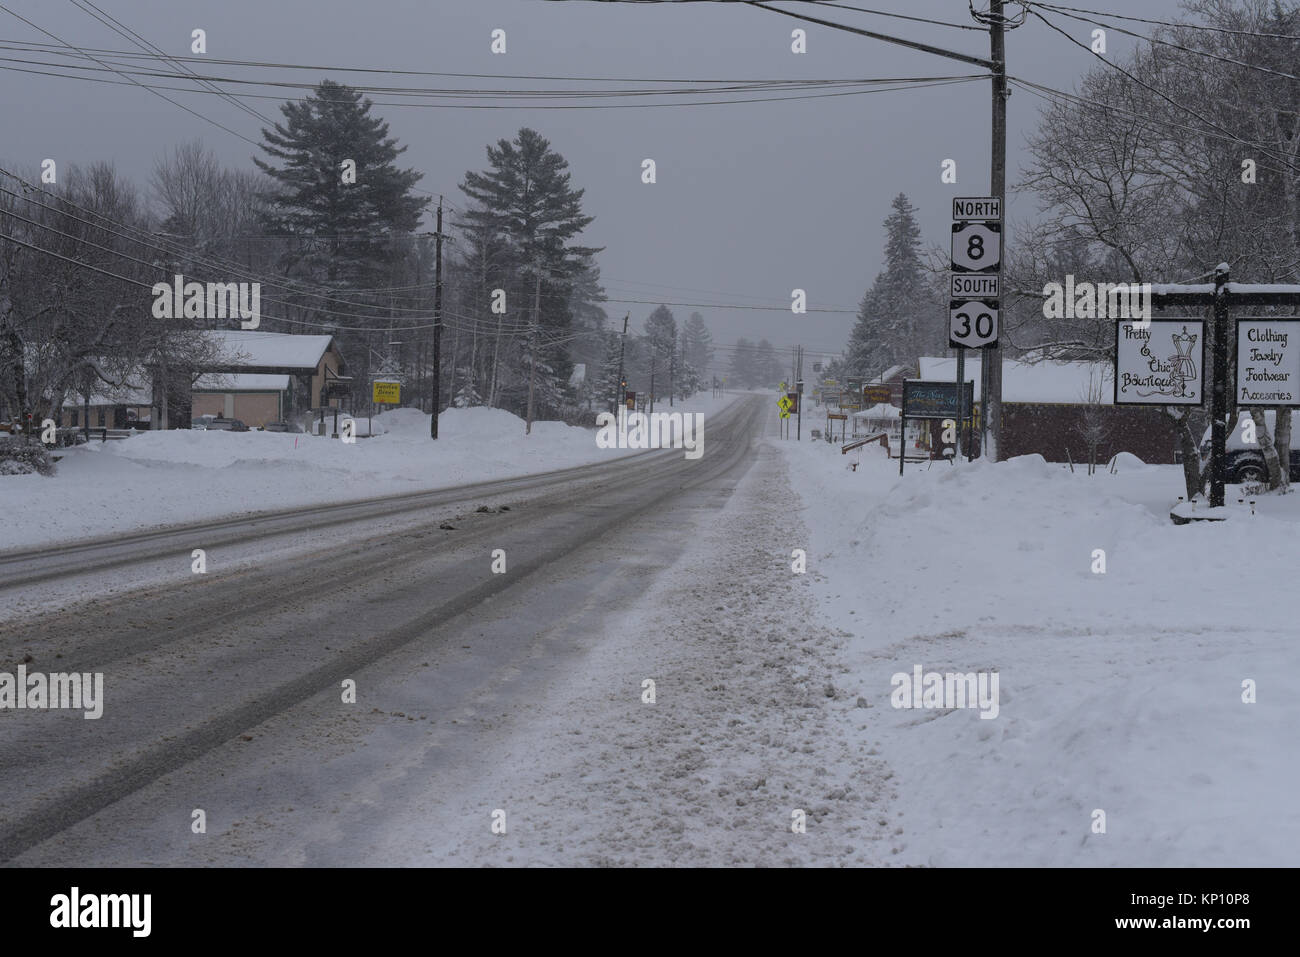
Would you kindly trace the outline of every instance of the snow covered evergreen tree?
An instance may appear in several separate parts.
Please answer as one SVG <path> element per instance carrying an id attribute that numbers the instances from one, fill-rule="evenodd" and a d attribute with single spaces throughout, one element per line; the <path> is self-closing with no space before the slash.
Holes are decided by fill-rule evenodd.
<path id="1" fill-rule="evenodd" d="M 847 359 L 848 370 L 853 374 L 866 377 L 878 374 L 893 364 L 912 361 L 919 347 L 918 332 L 923 326 L 921 312 L 927 302 L 924 273 L 920 252 L 920 228 L 916 221 L 916 210 L 901 192 L 891 203 L 892 211 L 883 224 L 886 230 L 885 267 L 861 300 L 857 321 L 851 334 Z"/>

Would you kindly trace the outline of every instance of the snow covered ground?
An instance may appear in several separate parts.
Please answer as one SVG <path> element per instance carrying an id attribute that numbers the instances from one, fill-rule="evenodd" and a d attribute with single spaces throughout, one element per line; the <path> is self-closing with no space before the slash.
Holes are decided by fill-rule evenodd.
<path id="1" fill-rule="evenodd" d="M 878 448 L 847 455 L 825 443 L 776 442 L 788 461 L 810 534 L 809 570 L 823 615 L 853 636 L 841 654 L 852 675 L 844 684 L 873 705 L 871 722 L 855 733 L 880 745 L 907 821 L 896 862 L 921 865 L 1294 866 L 1300 863 L 1300 701 L 1294 692 L 1300 672 L 1300 616 L 1294 599 L 1300 495 L 1261 497 L 1254 518 L 1229 485 L 1230 522 L 1174 526 L 1167 515 L 1182 490 L 1179 466 L 1147 466 L 1122 456 L 1116 474 L 1085 475 L 1030 456 L 1004 463 L 910 465 L 904 478 Z M 1001 705 L 996 718 L 982 719 L 979 710 L 892 708 L 893 674 L 925 672 L 998 672 Z M 1258 703 L 1243 703 L 1243 681 L 1257 684 Z M 1105 812 L 1105 833 L 1093 833 L 1097 810 Z"/>
<path id="2" fill-rule="evenodd" d="M 139 433 L 124 441 L 96 442 L 62 451 L 56 476 L 0 476 L 0 501 L 29 503 L 40 507 L 6 509 L 0 528 L 0 549 L 34 546 L 159 526 L 322 503 L 347 501 L 531 474 L 601 461 L 631 452 L 597 447 L 594 415 L 591 429 L 554 422 L 534 422 L 531 436 L 525 437 L 523 420 L 501 409 L 449 409 L 440 416 L 438 442 L 429 439 L 429 416 L 414 409 L 399 409 L 374 417 L 375 436 L 350 443 L 308 435 L 252 431 L 244 433 L 179 430 Z M 701 394 L 673 408 L 705 413 L 719 410 L 735 396 Z M 361 417 L 359 435 L 365 435 L 367 421 Z"/>

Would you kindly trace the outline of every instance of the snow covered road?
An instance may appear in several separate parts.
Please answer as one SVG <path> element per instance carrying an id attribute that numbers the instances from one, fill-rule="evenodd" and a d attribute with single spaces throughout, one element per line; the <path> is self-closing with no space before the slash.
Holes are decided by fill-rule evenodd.
<path id="1" fill-rule="evenodd" d="M 104 716 L 9 710 L 0 721 L 0 762 L 13 786 L 0 799 L 0 856 L 21 863 L 475 863 L 871 861 L 888 843 L 885 776 L 865 744 L 848 754 L 827 720 L 863 720 L 868 713 L 838 687 L 828 657 L 838 638 L 811 623 L 808 591 L 789 570 L 789 539 L 798 537 L 773 451 L 750 445 L 757 424 L 771 420 L 769 403 L 754 398 L 713 419 L 705 458 L 691 463 L 676 452 L 645 456 L 618 477 L 525 499 L 506 513 L 467 513 L 442 530 L 433 519 L 328 551 L 77 608 L 5 636 L 3 655 L 36 668 L 105 672 Z M 506 550 L 507 575 L 489 573 L 495 548 Z M 806 812 L 809 834 L 791 832 L 795 811 Z M 356 681 L 356 704 L 340 701 L 347 680 Z M 492 833 L 493 811 L 504 811 L 505 834 Z M 655 681 L 655 704 L 642 702 L 646 678 Z M 841 827 L 814 826 L 839 813 Z M 206 832 L 193 832 L 200 809 Z"/>

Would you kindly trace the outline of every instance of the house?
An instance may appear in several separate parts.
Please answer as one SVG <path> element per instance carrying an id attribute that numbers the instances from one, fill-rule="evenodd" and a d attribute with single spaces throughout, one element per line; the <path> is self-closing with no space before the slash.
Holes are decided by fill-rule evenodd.
<path id="1" fill-rule="evenodd" d="M 1113 405 L 1113 370 L 1110 363 L 1082 361 L 1043 361 L 1003 360 L 1001 458 L 1036 453 L 1053 462 L 1086 461 L 1090 437 L 1097 443 L 1097 459 L 1104 462 L 1120 451 L 1130 452 L 1149 464 L 1173 464 L 1177 438 L 1174 420 L 1160 408 Z M 956 358 L 921 357 L 917 364 L 923 380 L 956 381 Z M 974 383 L 976 423 L 982 407 L 980 355 L 966 357 L 965 379 Z"/>
<path id="2" fill-rule="evenodd" d="M 98 428 L 123 429 L 146 426 L 151 420 L 152 386 L 144 372 L 136 372 L 120 385 L 112 386 L 101 382 L 89 395 L 70 394 L 65 397 L 59 418 L 59 426 L 63 428 Z"/>
<path id="3" fill-rule="evenodd" d="M 336 406 L 349 381 L 343 375 L 344 361 L 332 335 L 298 335 L 242 330 L 209 330 L 199 333 L 213 348 L 194 387 L 193 414 L 229 414 L 228 410 L 251 426 L 298 415 L 311 409 Z M 249 417 L 237 413 L 242 409 Z"/>
<path id="4" fill-rule="evenodd" d="M 904 380 L 915 376 L 914 366 L 897 364 L 884 371 L 881 375 L 869 380 L 866 385 L 887 385 L 890 389 L 890 405 L 901 410 Z"/>
<path id="5" fill-rule="evenodd" d="M 196 380 L 192 390 L 192 417 L 208 414 L 239 419 L 254 429 L 272 421 L 283 421 L 290 398 L 290 376 L 286 374 L 244 373 L 205 373 Z"/>

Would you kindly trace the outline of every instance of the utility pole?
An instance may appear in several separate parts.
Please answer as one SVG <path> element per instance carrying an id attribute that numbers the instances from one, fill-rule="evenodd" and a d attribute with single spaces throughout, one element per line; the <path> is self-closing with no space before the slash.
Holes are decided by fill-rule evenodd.
<path id="1" fill-rule="evenodd" d="M 797 398 L 793 401 L 798 403 L 796 407 L 798 411 L 793 414 L 797 416 L 797 420 L 794 426 L 794 441 L 803 442 L 803 346 L 799 346 L 798 358 L 794 372 L 794 394 Z"/>
<path id="2" fill-rule="evenodd" d="M 990 0 L 989 20 L 990 40 L 990 57 L 992 64 L 991 173 L 990 194 L 997 199 L 1002 213 L 1002 254 L 999 261 L 1005 261 L 1007 246 L 1007 222 L 1005 196 L 1006 136 L 1006 104 L 1008 93 L 1006 67 L 1004 0 Z M 981 453 L 987 461 L 998 462 L 1002 435 L 1001 408 L 1002 386 L 1002 363 L 1000 346 L 996 342 L 985 348 L 982 362 Z M 1000 289 L 1003 269 L 999 264 L 998 275 Z"/>
<path id="3" fill-rule="evenodd" d="M 674 337 L 673 345 L 671 349 L 669 357 L 670 363 L 669 373 L 670 379 L 670 408 L 674 407 L 675 377 L 675 368 L 676 346 Z"/>
<path id="4" fill-rule="evenodd" d="M 620 351 L 616 405 L 611 411 L 617 415 L 618 409 L 624 406 L 626 401 L 624 374 L 624 358 L 626 338 L 630 316 L 630 312 L 625 315 L 623 327 L 622 338 L 620 345 Z"/>
<path id="5" fill-rule="evenodd" d="M 650 390 L 648 405 L 648 411 L 652 414 L 654 410 L 655 388 L 655 383 L 657 351 L 652 348 L 651 353 Z"/>
<path id="6" fill-rule="evenodd" d="M 531 427 L 533 419 L 536 360 L 536 338 L 541 286 L 541 264 L 538 260 L 535 264 L 535 287 L 529 335 L 529 350 L 530 360 L 529 383 L 526 418 L 526 435 L 531 434 Z"/>
<path id="7" fill-rule="evenodd" d="M 433 357 L 433 403 L 430 428 L 431 439 L 438 439 L 438 423 L 441 397 L 440 376 L 442 318 L 442 282 L 443 200 L 440 194 L 436 217 L 437 230 L 435 236 L 435 289 L 434 312 Z"/>
<path id="8" fill-rule="evenodd" d="M 988 14 L 975 14 L 976 21 L 988 25 L 990 37 L 990 60 L 937 47 L 770 6 L 757 0 L 750 0 L 749 6 L 804 21 L 985 68 L 992 73 L 991 194 L 998 199 L 1005 213 L 1006 104 L 1008 94 L 1005 55 L 1005 0 L 991 0 Z M 986 376 L 982 397 L 981 418 L 982 454 L 996 462 L 1001 436 L 1000 412 L 1002 383 L 1000 352 L 995 344 L 985 348 L 985 357 L 982 363 L 982 378 Z M 1005 260 L 1006 238 L 1004 215 L 1003 220 L 1002 251 Z"/>

